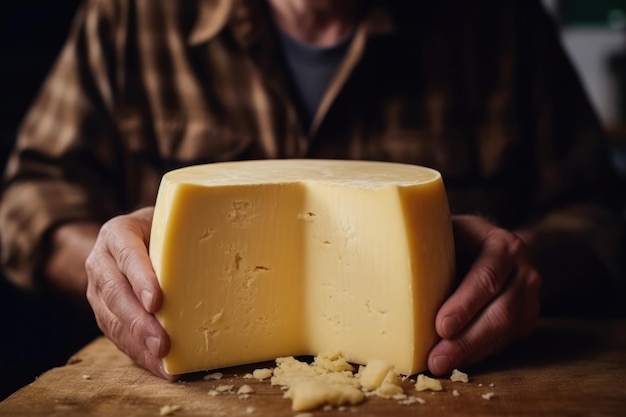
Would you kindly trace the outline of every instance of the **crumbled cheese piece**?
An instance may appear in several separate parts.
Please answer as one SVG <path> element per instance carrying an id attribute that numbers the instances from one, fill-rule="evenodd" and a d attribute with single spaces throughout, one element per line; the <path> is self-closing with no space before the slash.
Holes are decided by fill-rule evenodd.
<path id="1" fill-rule="evenodd" d="M 292 410 L 299 411 L 311 410 L 326 404 L 337 406 L 348 403 L 354 405 L 360 403 L 364 400 L 364 395 L 361 390 L 349 384 L 333 381 L 332 378 L 325 378 L 322 377 L 313 379 L 309 378 L 293 384 L 285 394 L 285 397 L 292 399 Z"/>
<path id="2" fill-rule="evenodd" d="M 292 400 L 292 410 L 301 411 L 311 410 L 326 405 L 340 406 L 344 404 L 358 404 L 364 400 L 364 395 L 361 390 L 361 386 L 352 371 L 352 366 L 347 367 L 347 362 L 338 354 L 323 354 L 321 359 L 316 359 L 310 365 L 305 362 L 299 361 L 292 357 L 283 357 L 276 360 L 277 366 L 274 370 L 274 374 L 271 381 L 272 385 L 278 385 L 288 388 L 284 396 Z"/>
<path id="3" fill-rule="evenodd" d="M 479 387 L 483 387 L 483 384 L 481 383 L 478 384 Z"/>
<path id="4" fill-rule="evenodd" d="M 483 393 L 482 398 L 486 400 L 490 400 L 491 398 L 495 396 L 495 393 L 491 392 L 489 392 L 484 394 Z"/>
<path id="5" fill-rule="evenodd" d="M 223 377 L 223 373 L 217 372 L 215 373 L 208 374 L 203 377 L 204 380 L 219 380 Z"/>
<path id="6" fill-rule="evenodd" d="M 467 373 L 462 372 L 457 369 L 453 369 L 452 373 L 450 377 L 450 380 L 456 382 L 461 382 L 465 383 L 469 382 L 469 378 Z"/>
<path id="7" fill-rule="evenodd" d="M 369 360 L 366 366 L 361 366 L 357 375 L 359 381 L 364 390 L 371 391 L 380 387 L 391 372 L 393 372 L 393 367 L 385 361 L 379 360 Z"/>
<path id="8" fill-rule="evenodd" d="M 410 396 L 403 400 L 398 402 L 398 404 L 405 405 L 411 405 L 417 403 L 421 404 L 425 404 L 426 402 L 425 400 L 420 397 Z"/>
<path id="9" fill-rule="evenodd" d="M 314 365 L 318 367 L 319 369 L 330 372 L 354 371 L 353 366 L 347 362 L 341 353 L 334 353 L 324 352 L 315 357 L 314 361 Z"/>
<path id="10" fill-rule="evenodd" d="M 246 413 L 248 414 L 252 414 L 256 412 L 256 409 L 253 407 L 247 407 L 246 409 Z"/>
<path id="11" fill-rule="evenodd" d="M 452 393 L 453 395 L 453 396 L 457 397 L 461 395 L 459 392 L 459 390 L 458 392 L 455 388 L 455 391 L 454 389 Z"/>
<path id="12" fill-rule="evenodd" d="M 252 373 L 248 373 L 244 375 L 243 378 L 246 379 L 250 379 L 254 378 L 253 374 Z"/>
<path id="13" fill-rule="evenodd" d="M 255 369 L 253 372 L 253 377 L 259 380 L 263 380 L 268 378 L 272 376 L 273 371 L 271 369 L 265 368 L 261 368 L 263 369 Z"/>
<path id="14" fill-rule="evenodd" d="M 243 385 L 238 389 L 237 393 L 240 394 L 249 394 L 254 392 L 253 388 L 248 385 Z"/>
<path id="15" fill-rule="evenodd" d="M 387 382 L 385 382 L 375 390 L 376 395 L 383 398 L 392 398 L 399 395 L 403 395 L 403 388 L 399 385 Z"/>
<path id="16" fill-rule="evenodd" d="M 217 390 L 213 389 L 209 391 L 208 394 L 209 395 L 214 397 L 219 395 L 220 394 Z"/>
<path id="17" fill-rule="evenodd" d="M 182 408 L 181 407 L 180 405 L 166 405 L 160 408 L 160 415 L 163 416 L 171 415 Z"/>
<path id="18" fill-rule="evenodd" d="M 233 389 L 234 385 L 230 385 L 224 384 L 225 385 L 220 385 L 215 388 L 216 391 L 221 392 L 225 392 L 230 391 Z"/>
<path id="19" fill-rule="evenodd" d="M 489 387 L 493 387 L 496 385 L 494 383 L 490 383 L 489 386 Z"/>
<path id="20" fill-rule="evenodd" d="M 422 374 L 418 374 L 417 381 L 414 388 L 418 391 L 430 390 L 433 391 L 442 391 L 443 389 L 440 381 Z"/>
<path id="21" fill-rule="evenodd" d="M 82 374 L 82 378 L 86 380 L 91 380 L 92 377 L 89 375 L 85 375 L 87 374 L 83 375 Z"/>

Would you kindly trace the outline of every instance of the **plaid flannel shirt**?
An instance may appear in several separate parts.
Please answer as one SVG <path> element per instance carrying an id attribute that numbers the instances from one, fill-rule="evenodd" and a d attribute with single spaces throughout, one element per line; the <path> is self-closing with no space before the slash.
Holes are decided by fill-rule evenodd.
<path id="1" fill-rule="evenodd" d="M 33 287 L 47 250 L 49 233 L 56 225 L 75 220 L 106 221 L 109 217 L 153 204 L 161 177 L 165 171 L 185 165 L 218 161 L 269 158 L 316 158 L 385 160 L 429 166 L 443 173 L 452 213 L 478 213 L 507 228 L 531 226 L 567 228 L 588 238 L 601 258 L 615 249 L 615 224 L 609 211 L 597 202 L 610 195 L 610 167 L 601 128 L 558 41 L 557 31 L 537 0 L 500 0 L 423 2 L 401 1 L 362 1 L 354 38 L 307 131 L 301 126 L 297 102 L 267 3 L 251 0 L 90 0 L 80 9 L 66 44 L 22 126 L 7 168 L 0 210 L 0 241 L 5 272 L 18 286 Z"/>

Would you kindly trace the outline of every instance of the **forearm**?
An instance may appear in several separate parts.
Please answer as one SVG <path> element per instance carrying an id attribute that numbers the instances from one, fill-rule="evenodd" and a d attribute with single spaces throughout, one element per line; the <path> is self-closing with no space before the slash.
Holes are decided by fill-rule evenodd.
<path id="1" fill-rule="evenodd" d="M 61 292 L 68 295 L 80 303 L 86 303 L 87 275 L 85 269 L 85 262 L 95 243 L 100 227 L 98 223 L 84 222 L 70 222 L 57 227 L 50 237 L 51 249 L 44 265 L 44 273 L 51 284 Z"/>

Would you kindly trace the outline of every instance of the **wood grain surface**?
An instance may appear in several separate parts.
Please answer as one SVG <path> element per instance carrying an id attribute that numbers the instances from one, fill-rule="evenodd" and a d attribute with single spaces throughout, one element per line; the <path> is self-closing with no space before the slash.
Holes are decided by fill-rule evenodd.
<path id="1" fill-rule="evenodd" d="M 499 355 L 473 368 L 462 369 L 470 374 L 470 383 L 453 382 L 446 378 L 441 378 L 445 391 L 418 393 L 408 381 L 404 387 L 406 394 L 423 398 L 424 404 L 401 405 L 397 401 L 379 398 L 368 398 L 363 404 L 345 409 L 313 410 L 312 416 L 346 416 L 354 413 L 360 416 L 552 416 L 626 416 L 626 320 L 542 320 L 532 335 Z M 203 380 L 204 373 L 186 375 L 182 381 L 170 383 L 155 377 L 135 365 L 104 338 L 99 338 L 74 355 L 65 366 L 50 370 L 0 403 L 0 416 L 136 416 L 160 416 L 161 408 L 168 405 L 181 406 L 172 416 L 297 416 L 291 409 L 291 400 L 283 398 L 283 392 L 268 381 L 244 379 L 243 375 L 257 368 L 274 366 L 271 362 L 224 369 L 222 380 Z M 246 398 L 227 393 L 211 396 L 208 392 L 220 385 L 233 385 L 233 392 L 246 383 L 255 391 Z M 490 392 L 495 395 L 488 401 L 481 396 Z M 452 390 L 456 390 L 461 394 L 455 397 Z"/>

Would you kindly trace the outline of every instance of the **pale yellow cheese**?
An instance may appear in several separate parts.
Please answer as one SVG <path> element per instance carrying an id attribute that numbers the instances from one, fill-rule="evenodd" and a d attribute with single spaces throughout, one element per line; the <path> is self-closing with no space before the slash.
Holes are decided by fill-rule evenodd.
<path id="1" fill-rule="evenodd" d="M 450 217 L 443 181 L 437 171 L 417 166 L 378 162 L 311 160 L 270 160 L 209 164 L 174 170 L 163 176 L 156 203 L 150 243 L 150 256 L 164 295 L 164 304 L 157 317 L 171 338 L 171 348 L 163 363 L 167 372 L 176 374 L 268 360 L 278 357 L 333 351 L 342 353 L 349 362 L 365 364 L 370 357 L 386 361 L 402 374 L 411 374 L 426 368 L 427 353 L 437 340 L 434 324 L 435 314 L 450 289 L 453 277 L 454 249 Z"/>
<path id="2" fill-rule="evenodd" d="M 414 388 L 418 391 L 432 390 L 433 391 L 442 391 L 443 389 L 442 385 L 440 381 L 422 374 L 419 374 Z"/>

